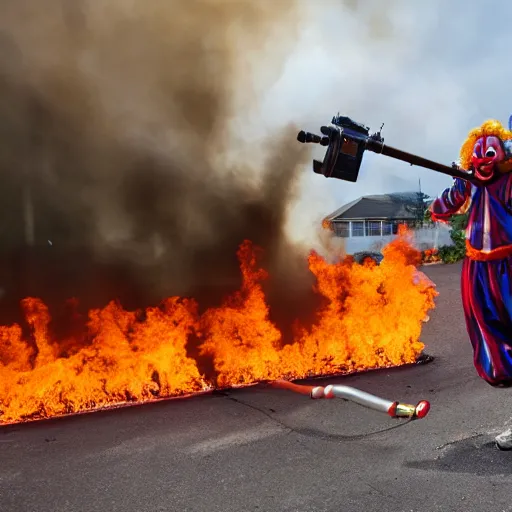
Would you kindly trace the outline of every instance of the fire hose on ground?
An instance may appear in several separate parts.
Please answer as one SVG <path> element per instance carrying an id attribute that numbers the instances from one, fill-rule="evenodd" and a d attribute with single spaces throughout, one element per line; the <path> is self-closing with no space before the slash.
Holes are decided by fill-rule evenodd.
<path id="1" fill-rule="evenodd" d="M 427 416 L 430 409 L 430 404 L 427 400 L 422 400 L 416 405 L 407 404 L 396 401 L 391 401 L 360 390 L 356 388 L 343 385 L 313 386 L 307 385 L 301 385 L 282 380 L 271 382 L 272 387 L 288 390 L 297 393 L 308 396 L 313 399 L 326 399 L 339 398 L 351 401 L 367 408 L 380 412 L 385 413 L 393 418 L 421 419 Z"/>

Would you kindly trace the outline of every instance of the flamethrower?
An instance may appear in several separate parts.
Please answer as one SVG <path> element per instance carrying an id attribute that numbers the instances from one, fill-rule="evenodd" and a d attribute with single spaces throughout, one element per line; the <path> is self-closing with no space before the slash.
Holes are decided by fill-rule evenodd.
<path id="1" fill-rule="evenodd" d="M 339 398 L 351 401 L 373 410 L 387 414 L 393 418 L 399 418 L 420 419 L 425 417 L 428 413 L 430 409 L 430 404 L 427 400 L 422 400 L 416 405 L 405 404 L 397 401 L 391 401 L 360 390 L 356 388 L 343 385 L 311 386 L 295 384 L 287 381 L 279 380 L 271 383 L 272 387 L 289 390 L 304 395 L 308 396 L 313 399 L 326 399 Z"/>
<path id="2" fill-rule="evenodd" d="M 450 166 L 444 165 L 398 149 L 385 145 L 380 131 L 370 135 L 369 128 L 347 117 L 338 115 L 332 118 L 331 124 L 320 128 L 322 136 L 303 131 L 298 132 L 297 140 L 302 143 L 315 143 L 327 147 L 326 153 L 323 162 L 313 160 L 313 169 L 315 173 L 323 175 L 328 178 L 334 178 L 351 182 L 357 181 L 364 153 L 367 150 L 441 173 L 473 182 L 478 181 L 472 171 L 467 171 L 460 168 L 454 163 Z"/>

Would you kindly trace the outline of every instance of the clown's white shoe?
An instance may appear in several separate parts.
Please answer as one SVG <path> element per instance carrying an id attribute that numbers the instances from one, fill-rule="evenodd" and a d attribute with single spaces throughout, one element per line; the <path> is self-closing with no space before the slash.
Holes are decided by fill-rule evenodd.
<path id="1" fill-rule="evenodd" d="M 497 448 L 505 451 L 512 450 L 512 429 L 508 429 L 497 436 L 496 436 L 495 440 Z"/>

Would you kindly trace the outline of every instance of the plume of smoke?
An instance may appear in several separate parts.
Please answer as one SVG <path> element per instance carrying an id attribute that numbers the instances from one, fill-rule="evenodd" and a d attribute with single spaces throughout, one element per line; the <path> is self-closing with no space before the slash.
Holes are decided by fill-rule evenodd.
<path id="1" fill-rule="evenodd" d="M 448 7 L 436 0 L 425 5 L 398 0 L 391 2 L 346 0 L 257 2 L 239 0 L 139 1 L 47 0 L 3 0 L 0 29 L 0 206 L 0 234 L 4 251 L 10 254 L 25 241 L 48 244 L 37 253 L 39 273 L 29 274 L 26 262 L 16 252 L 13 265 L 5 258 L 3 282 L 15 274 L 26 280 L 16 288 L 44 297 L 51 276 L 60 280 L 51 287 L 65 295 L 90 292 L 102 302 L 129 289 L 133 295 L 153 293 L 149 300 L 171 293 L 190 294 L 221 282 L 232 288 L 237 272 L 235 249 L 243 238 L 250 238 L 267 249 L 268 263 L 287 284 L 281 291 L 304 283 L 293 274 L 302 265 L 305 248 L 325 245 L 325 232 L 319 240 L 316 232 L 322 218 L 342 204 L 364 194 L 416 189 L 419 176 L 426 193 L 435 193 L 450 180 L 376 155 L 367 155 L 357 185 L 325 180 L 310 172 L 310 155 L 294 140 L 297 127 L 316 131 L 338 110 L 373 127 L 386 123 L 384 134 L 388 143 L 448 163 L 457 156 L 458 147 L 466 132 L 486 116 L 499 118 L 507 88 L 506 67 L 496 66 L 482 74 L 489 55 L 474 37 L 487 6 L 468 10 L 461 0 Z M 503 15 L 494 26 L 500 55 L 506 59 L 507 17 Z M 483 94 L 491 81 L 496 94 Z M 31 206 L 34 212 L 34 229 L 29 222 Z M 57 264 L 55 254 L 67 247 Z M 68 255 L 71 245 L 81 249 Z M 291 119 L 301 127 L 287 126 Z"/>
<path id="2" fill-rule="evenodd" d="M 297 253 L 287 242 L 283 232 L 288 208 L 297 191 L 297 173 L 308 159 L 308 151 L 295 143 L 297 127 L 282 124 L 264 137 L 248 141 L 251 125 L 243 122 L 280 74 L 287 55 L 292 51 L 302 19 L 297 0 L 283 0 L 271 6 L 268 2 L 205 0 L 176 1 L 90 0 L 4 1 L 1 21 L 0 108 L 2 207 L 4 253 L 34 240 L 37 270 L 30 272 L 22 265 L 18 271 L 26 277 L 20 292 L 48 296 L 49 280 L 52 288 L 87 296 L 83 286 L 105 301 L 108 294 L 142 293 L 144 300 L 154 300 L 170 294 L 205 294 L 209 288 L 222 284 L 232 288 L 238 275 L 236 248 L 245 237 L 266 248 L 270 266 L 280 270 L 276 278 L 289 279 L 282 257 L 290 261 Z M 27 233 L 27 211 L 23 217 L 23 197 L 35 214 L 32 233 Z M 107 275 L 118 280 L 110 286 L 100 282 Z M 98 274 L 98 264 L 108 265 L 108 272 Z"/>

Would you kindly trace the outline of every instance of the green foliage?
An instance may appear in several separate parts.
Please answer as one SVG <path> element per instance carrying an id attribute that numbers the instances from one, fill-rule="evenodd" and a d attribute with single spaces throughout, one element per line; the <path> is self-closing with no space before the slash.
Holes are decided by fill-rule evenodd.
<path id="1" fill-rule="evenodd" d="M 450 235 L 454 245 L 439 247 L 439 256 L 444 263 L 455 263 L 462 260 L 465 256 L 466 252 L 466 245 L 465 230 L 468 220 L 468 214 L 454 215 L 450 221 L 452 229 Z"/>
<path id="2" fill-rule="evenodd" d="M 426 220 L 426 217 L 428 212 L 428 208 L 432 200 L 428 195 L 421 192 L 417 192 L 415 200 L 411 202 L 405 206 L 406 210 L 414 215 L 414 221 L 415 227 L 421 227 Z"/>
<path id="3" fill-rule="evenodd" d="M 450 246 L 446 245 L 439 248 L 438 253 L 440 258 L 443 263 L 450 264 L 455 263 L 462 260 L 465 256 L 466 251 L 465 246 L 460 247 L 460 245 L 452 245 Z"/>
<path id="4" fill-rule="evenodd" d="M 454 230 L 455 231 L 465 230 L 467 226 L 468 220 L 468 214 L 466 213 L 467 214 L 462 214 L 454 215 L 450 221 L 450 223 L 452 227 L 452 234 Z"/>

